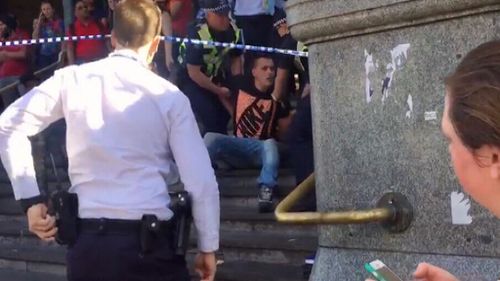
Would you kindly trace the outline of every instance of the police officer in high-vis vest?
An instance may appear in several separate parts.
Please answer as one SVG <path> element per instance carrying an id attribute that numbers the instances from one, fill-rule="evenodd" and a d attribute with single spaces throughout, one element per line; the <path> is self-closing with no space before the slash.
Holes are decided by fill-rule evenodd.
<path id="1" fill-rule="evenodd" d="M 177 200 L 169 196 L 169 180 L 178 170 L 185 189 L 190 196 L 192 215 L 197 234 L 198 249 L 196 268 L 203 281 L 213 281 L 216 267 L 215 251 L 219 248 L 219 224 L 220 218 L 219 193 L 213 169 L 187 97 L 175 86 L 151 71 L 150 65 L 160 43 L 161 13 L 152 0 L 122 0 L 115 8 L 111 40 L 116 49 L 106 58 L 86 64 L 70 66 L 56 71 L 54 75 L 10 105 L 0 116 L 0 157 L 11 181 L 15 196 L 27 214 L 30 231 L 42 239 L 68 245 L 66 260 L 68 281 L 143 281 L 147 280 L 186 281 L 191 280 L 182 249 L 177 249 L 178 241 L 187 241 L 178 234 L 178 211 L 171 203 Z M 67 152 L 69 164 L 68 172 L 71 182 L 70 191 L 58 191 L 47 204 L 46 194 L 41 194 L 37 184 L 29 138 L 60 118 L 65 118 L 67 126 Z"/>
<path id="2" fill-rule="evenodd" d="M 180 48 L 179 62 L 185 66 L 186 72 L 184 81 L 180 83 L 181 88 L 190 100 L 194 112 L 201 126 L 202 132 L 213 132 L 227 134 L 227 125 L 233 109 L 230 99 L 229 81 L 231 76 L 242 74 L 242 61 L 241 57 L 242 51 L 235 49 L 214 46 L 207 44 L 203 45 L 197 44 L 183 43 Z M 242 38 L 239 30 L 231 21 L 229 17 L 230 7 L 226 0 L 200 0 L 200 7 L 205 14 L 204 20 L 190 27 L 188 34 L 189 38 L 210 41 L 233 43 L 240 43 Z"/>
<path id="3" fill-rule="evenodd" d="M 275 83 L 275 87 L 273 93 L 273 97 L 278 100 L 286 101 L 289 97 L 288 95 L 295 90 L 295 86 L 294 75 L 298 73 L 300 82 L 299 95 L 304 97 L 310 89 L 309 82 L 308 63 L 307 58 L 303 57 L 280 54 L 275 54 L 275 63 L 277 67 Z M 274 28 L 271 39 L 272 47 L 290 50 L 307 51 L 307 47 L 301 42 L 297 42 L 290 33 L 287 23 L 286 14 L 283 9 L 277 8 L 273 17 L 273 24 Z"/>

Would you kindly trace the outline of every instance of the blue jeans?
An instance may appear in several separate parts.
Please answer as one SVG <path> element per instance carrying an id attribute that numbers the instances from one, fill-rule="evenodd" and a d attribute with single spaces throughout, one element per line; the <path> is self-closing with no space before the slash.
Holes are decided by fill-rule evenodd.
<path id="1" fill-rule="evenodd" d="M 234 168 L 253 168 L 257 167 L 261 168 L 260 175 L 257 180 L 258 185 L 262 184 L 272 188 L 276 186 L 280 158 L 279 160 L 278 144 L 274 139 L 260 140 L 248 138 L 242 138 L 215 133 L 207 132 L 204 137 L 204 141 L 209 153 L 212 162 L 223 161 Z"/>

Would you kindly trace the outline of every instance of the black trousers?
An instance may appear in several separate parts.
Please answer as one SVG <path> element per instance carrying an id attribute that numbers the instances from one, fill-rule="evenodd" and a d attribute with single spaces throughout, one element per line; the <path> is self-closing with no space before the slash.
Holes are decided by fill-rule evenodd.
<path id="1" fill-rule="evenodd" d="M 142 255 L 138 233 L 118 234 L 80 233 L 77 242 L 68 248 L 67 257 L 67 275 L 69 281 L 189 281 L 190 278 L 184 257 L 173 256 L 170 244 L 167 238 L 158 240 L 152 252 Z"/>
<path id="2" fill-rule="evenodd" d="M 238 26 L 242 31 L 245 45 L 264 46 L 268 47 L 271 46 L 271 35 L 273 31 L 273 16 L 269 15 L 256 15 L 252 16 L 235 16 L 236 22 Z M 244 68 L 244 73 L 247 75 L 251 75 L 251 63 L 255 55 L 255 51 L 246 51 L 244 57 L 245 61 Z"/>
<path id="3" fill-rule="evenodd" d="M 273 31 L 273 16 L 269 15 L 255 15 L 251 16 L 235 16 L 237 26 L 242 29 L 245 44 L 249 45 L 266 46 L 270 46 L 270 41 L 271 35 Z"/>
<path id="4" fill-rule="evenodd" d="M 201 123 L 201 129 L 202 135 L 208 132 L 227 134 L 227 127 L 230 117 L 230 115 L 215 94 L 198 86 L 198 85 L 186 78 L 181 88 L 184 94 L 189 98 L 192 109 L 199 123 Z"/>

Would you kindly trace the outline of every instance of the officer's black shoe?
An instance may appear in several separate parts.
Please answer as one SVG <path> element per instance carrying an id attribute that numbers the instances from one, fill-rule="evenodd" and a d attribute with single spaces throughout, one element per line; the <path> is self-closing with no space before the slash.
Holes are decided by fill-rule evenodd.
<path id="1" fill-rule="evenodd" d="M 272 212 L 274 208 L 273 205 L 273 189 L 265 185 L 261 184 L 259 187 L 258 201 L 259 213 L 267 213 Z"/>

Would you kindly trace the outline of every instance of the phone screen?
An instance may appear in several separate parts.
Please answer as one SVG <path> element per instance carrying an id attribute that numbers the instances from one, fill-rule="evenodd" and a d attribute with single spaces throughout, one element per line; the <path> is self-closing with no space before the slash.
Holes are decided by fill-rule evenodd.
<path id="1" fill-rule="evenodd" d="M 365 269 L 369 272 L 379 281 L 404 281 L 396 275 L 392 270 L 387 267 L 384 263 L 379 260 L 376 260 L 365 264 Z"/>

